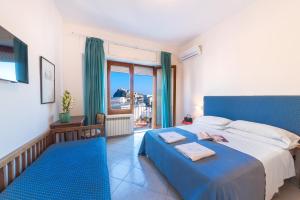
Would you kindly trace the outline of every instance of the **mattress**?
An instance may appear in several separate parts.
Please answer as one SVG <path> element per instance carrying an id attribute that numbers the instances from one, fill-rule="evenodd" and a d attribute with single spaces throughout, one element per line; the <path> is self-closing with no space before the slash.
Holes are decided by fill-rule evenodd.
<path id="1" fill-rule="evenodd" d="M 82 199 L 89 200 L 111 200 L 110 192 L 109 177 L 107 165 L 106 150 L 106 142 L 105 138 L 95 138 L 93 139 L 85 140 L 56 144 L 51 146 L 29 167 L 6 188 L 0 195 L 1 200 L 52 200 Z"/>

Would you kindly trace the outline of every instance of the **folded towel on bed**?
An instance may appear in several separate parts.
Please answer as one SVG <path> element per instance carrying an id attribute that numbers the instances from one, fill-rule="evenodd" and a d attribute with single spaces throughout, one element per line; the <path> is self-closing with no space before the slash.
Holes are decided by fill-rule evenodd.
<path id="1" fill-rule="evenodd" d="M 164 133 L 160 133 L 159 136 L 167 143 L 173 143 L 184 140 L 185 138 L 186 140 L 186 137 L 181 135 L 182 134 L 179 134 L 175 132 L 162 132 Z"/>
<path id="2" fill-rule="evenodd" d="M 191 142 L 193 143 L 190 143 L 178 145 L 175 146 L 176 149 L 185 156 L 189 158 L 193 161 L 197 161 L 197 160 L 211 156 L 215 154 L 215 152 L 214 151 L 199 144 L 195 142 Z"/>

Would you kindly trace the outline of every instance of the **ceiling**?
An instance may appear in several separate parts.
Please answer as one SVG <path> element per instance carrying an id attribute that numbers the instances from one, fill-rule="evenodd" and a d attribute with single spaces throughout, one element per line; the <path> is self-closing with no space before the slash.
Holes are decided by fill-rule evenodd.
<path id="1" fill-rule="evenodd" d="M 222 21 L 225 17 L 229 16 L 246 7 L 256 0 L 54 0 L 61 14 L 66 21 L 95 26 L 104 29 L 156 41 L 175 45 L 179 45 L 194 38 L 212 26 Z"/>

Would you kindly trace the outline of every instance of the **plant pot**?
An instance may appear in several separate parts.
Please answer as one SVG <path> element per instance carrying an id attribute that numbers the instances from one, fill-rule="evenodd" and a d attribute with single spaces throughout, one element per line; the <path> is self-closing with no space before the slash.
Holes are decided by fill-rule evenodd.
<path id="1" fill-rule="evenodd" d="M 71 117 L 69 112 L 65 112 L 67 113 L 59 113 L 59 119 L 61 123 L 69 123 L 71 121 Z"/>

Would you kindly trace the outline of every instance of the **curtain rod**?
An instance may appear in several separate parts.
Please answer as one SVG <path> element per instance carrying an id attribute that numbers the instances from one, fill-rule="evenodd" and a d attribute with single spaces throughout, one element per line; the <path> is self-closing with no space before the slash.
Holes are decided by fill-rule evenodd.
<path id="1" fill-rule="evenodd" d="M 154 53 L 161 52 L 161 50 L 157 50 L 151 49 L 143 48 L 136 46 L 124 43 L 117 42 L 105 39 L 102 39 L 103 41 L 108 43 L 109 44 L 113 44 L 125 47 L 137 49 L 147 51 L 156 52 Z M 94 37 L 92 36 L 85 35 L 80 33 L 72 32 L 72 35 L 74 35 L 87 38 L 90 37 Z"/>

